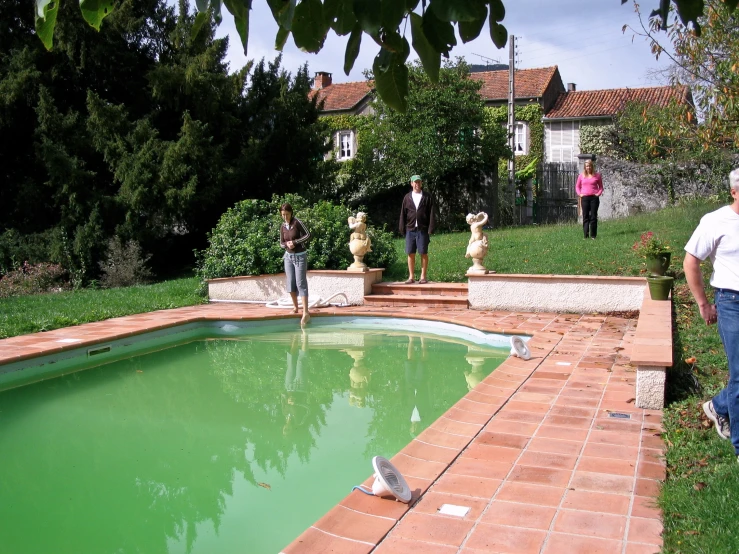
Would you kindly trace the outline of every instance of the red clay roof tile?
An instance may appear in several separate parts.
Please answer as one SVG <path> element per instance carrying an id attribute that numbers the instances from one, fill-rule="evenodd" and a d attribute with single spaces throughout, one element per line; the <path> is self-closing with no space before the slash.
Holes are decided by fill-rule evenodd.
<path id="1" fill-rule="evenodd" d="M 549 84 L 558 70 L 557 66 L 543 68 L 523 69 L 515 71 L 515 98 L 537 98 L 543 96 Z M 509 75 L 509 70 L 492 71 L 471 73 L 471 78 L 482 81 L 483 85 L 480 91 L 482 98 L 487 101 L 498 100 L 504 100 L 508 99 Z"/>
<path id="2" fill-rule="evenodd" d="M 324 101 L 323 111 L 327 111 L 348 110 L 353 108 L 368 95 L 373 91 L 374 82 L 370 81 L 361 81 L 359 82 L 337 83 L 323 88 L 311 91 L 310 97 L 318 95 L 318 102 Z"/>
<path id="3" fill-rule="evenodd" d="M 623 109 L 626 102 L 633 101 L 643 102 L 662 107 L 667 106 L 673 99 L 680 103 L 690 103 L 689 89 L 685 86 L 664 86 L 660 87 L 608 89 L 604 90 L 592 90 L 568 92 L 560 94 L 554 106 L 546 115 L 546 119 L 606 116 L 613 116 Z"/>
<path id="4" fill-rule="evenodd" d="M 352 109 L 373 90 L 374 82 L 361 81 L 359 82 L 335 83 L 321 89 L 311 91 L 311 98 L 317 94 L 319 102 L 324 101 L 324 112 Z M 557 72 L 557 66 L 542 68 L 516 70 L 515 80 L 516 98 L 537 98 L 543 96 L 547 87 Z M 471 78 L 482 81 L 481 96 L 485 101 L 506 100 L 508 95 L 508 70 L 493 71 L 472 73 Z"/>

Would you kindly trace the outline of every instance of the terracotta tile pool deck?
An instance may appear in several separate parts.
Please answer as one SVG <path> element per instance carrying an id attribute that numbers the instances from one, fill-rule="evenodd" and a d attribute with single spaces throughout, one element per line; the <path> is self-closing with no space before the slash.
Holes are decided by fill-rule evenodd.
<path id="1" fill-rule="evenodd" d="M 531 360 L 510 357 L 390 461 L 401 471 L 414 493 L 411 505 L 354 491 L 283 550 L 284 554 L 309 553 L 375 553 L 473 554 L 487 552 L 561 554 L 646 554 L 660 551 L 662 522 L 655 500 L 665 473 L 660 410 L 644 410 L 634 406 L 636 370 L 630 363 L 637 320 L 605 315 L 501 312 L 442 308 L 357 307 L 316 309 L 313 317 L 328 315 L 364 315 L 409 318 L 455 323 L 489 332 L 530 335 Z M 0 364 L 197 321 L 298 318 L 286 311 L 245 304 L 214 303 L 148 313 L 0 340 Z M 438 513 L 443 503 L 470 508 L 463 518 Z"/>

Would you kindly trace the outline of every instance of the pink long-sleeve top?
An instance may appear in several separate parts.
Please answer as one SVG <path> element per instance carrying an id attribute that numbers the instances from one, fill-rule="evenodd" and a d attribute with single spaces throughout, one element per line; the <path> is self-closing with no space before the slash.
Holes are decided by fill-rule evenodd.
<path id="1" fill-rule="evenodd" d="M 579 174 L 576 184 L 576 193 L 580 196 L 600 196 L 603 192 L 603 187 L 602 178 L 600 173 L 595 173 L 593 176 L 587 177 L 583 174 Z"/>

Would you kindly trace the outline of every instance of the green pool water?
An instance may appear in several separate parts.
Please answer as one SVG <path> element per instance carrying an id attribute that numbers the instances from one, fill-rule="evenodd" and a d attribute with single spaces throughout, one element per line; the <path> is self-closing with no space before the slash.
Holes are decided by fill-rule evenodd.
<path id="1" fill-rule="evenodd" d="M 507 349 L 407 330 L 348 329 L 343 325 L 314 325 L 305 332 L 285 326 L 233 330 L 207 338 L 202 331 L 181 338 L 183 344 L 150 346 L 148 352 L 0 392 L 0 552 L 11 554 L 54 553 L 277 553 L 372 473 L 371 456 L 391 457 L 506 358 Z"/>

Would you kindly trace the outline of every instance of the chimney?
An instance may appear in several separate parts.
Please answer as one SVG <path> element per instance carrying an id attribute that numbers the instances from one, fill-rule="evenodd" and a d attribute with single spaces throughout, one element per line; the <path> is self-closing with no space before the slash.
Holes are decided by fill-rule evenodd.
<path id="1" fill-rule="evenodd" d="M 568 92 L 572 92 L 576 91 L 576 84 L 574 83 L 567 83 L 567 90 Z"/>
<path id="2" fill-rule="evenodd" d="M 327 72 L 322 72 L 318 71 L 315 75 L 313 86 L 314 89 L 321 89 L 330 86 L 332 83 L 332 74 Z"/>

